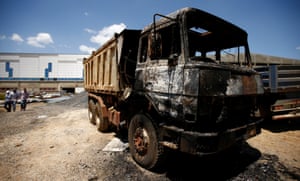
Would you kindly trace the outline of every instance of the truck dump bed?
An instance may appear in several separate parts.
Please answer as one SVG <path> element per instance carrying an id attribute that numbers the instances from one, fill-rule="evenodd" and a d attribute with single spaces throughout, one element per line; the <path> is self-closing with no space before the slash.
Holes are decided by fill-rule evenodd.
<path id="1" fill-rule="evenodd" d="M 134 79 L 135 70 L 138 45 L 138 41 L 140 30 L 124 30 L 119 34 L 115 34 L 115 36 L 107 42 L 96 51 L 92 53 L 90 57 L 84 59 L 83 63 L 84 65 L 84 85 L 85 89 L 89 92 L 101 93 L 118 94 L 116 93 L 121 92 L 126 88 L 132 86 Z"/>

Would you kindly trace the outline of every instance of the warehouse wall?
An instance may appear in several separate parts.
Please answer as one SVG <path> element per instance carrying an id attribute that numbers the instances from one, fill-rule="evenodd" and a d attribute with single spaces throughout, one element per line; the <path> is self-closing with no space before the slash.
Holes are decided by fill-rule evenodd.
<path id="1" fill-rule="evenodd" d="M 5 91 L 5 89 L 20 88 L 24 86 L 28 87 L 34 91 L 42 91 L 46 90 L 59 91 L 62 89 L 74 88 L 79 88 L 79 90 L 82 85 L 83 79 L 83 66 L 82 62 L 84 57 L 88 55 L 65 54 L 45 54 L 23 53 L 0 53 L 0 91 Z"/>
<path id="2" fill-rule="evenodd" d="M 83 72 L 82 59 L 87 55 L 48 54 L 8 54 L 0 53 L 0 80 L 32 80 L 47 79 L 78 80 L 82 80 L 83 76 Z"/>

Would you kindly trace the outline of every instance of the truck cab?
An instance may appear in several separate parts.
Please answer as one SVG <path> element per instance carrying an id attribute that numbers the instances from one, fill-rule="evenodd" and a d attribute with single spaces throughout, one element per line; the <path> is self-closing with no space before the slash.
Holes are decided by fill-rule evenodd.
<path id="1" fill-rule="evenodd" d="M 195 8 L 184 8 L 166 16 L 157 14 L 154 15 L 152 24 L 144 28 L 139 41 L 138 60 L 136 68 L 136 77 L 134 90 L 148 101 L 144 117 L 139 119 L 148 119 L 159 128 L 158 139 L 161 145 L 196 155 L 203 155 L 215 153 L 225 149 L 240 140 L 247 139 L 260 133 L 260 117 L 254 116 L 257 109 L 257 100 L 264 92 L 260 76 L 251 66 L 251 59 L 246 32 L 238 27 L 215 16 Z M 132 137 L 129 128 L 129 143 L 133 140 L 131 144 L 134 155 L 138 153 L 140 141 L 146 136 L 136 126 L 133 130 Z M 232 56 L 235 62 L 227 63 L 222 61 L 223 56 Z M 138 155 L 134 157 L 137 161 L 141 161 Z M 161 18 L 156 20 L 157 16 Z"/>
<path id="2" fill-rule="evenodd" d="M 168 117 L 168 121 L 183 123 L 191 129 L 195 129 L 215 131 L 219 129 L 225 129 L 223 125 L 229 128 L 235 127 L 239 125 L 243 125 L 251 119 L 256 120 L 253 113 L 256 108 L 256 98 L 263 93 L 263 86 L 259 76 L 251 67 L 251 60 L 249 48 L 247 42 L 247 33 L 241 29 L 234 25 L 200 10 L 191 8 L 186 8 L 167 16 L 157 15 L 153 17 L 161 16 L 160 20 L 153 23 L 144 29 L 141 35 L 136 73 L 135 89 L 145 93 L 152 104 L 153 107 L 160 115 Z M 230 54 L 225 50 L 231 50 L 236 48 L 237 52 L 230 52 L 237 59 L 236 63 L 227 64 L 221 60 L 222 54 Z M 246 57 L 238 59 L 241 54 Z"/>

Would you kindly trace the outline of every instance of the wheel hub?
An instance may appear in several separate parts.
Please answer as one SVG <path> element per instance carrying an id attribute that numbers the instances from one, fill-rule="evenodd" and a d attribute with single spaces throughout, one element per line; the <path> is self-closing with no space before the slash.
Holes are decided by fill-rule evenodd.
<path id="1" fill-rule="evenodd" d="M 134 144 L 136 152 L 140 153 L 138 154 L 143 154 L 147 153 L 147 150 L 149 142 L 149 137 L 145 129 L 141 128 L 137 128 L 134 135 Z"/>

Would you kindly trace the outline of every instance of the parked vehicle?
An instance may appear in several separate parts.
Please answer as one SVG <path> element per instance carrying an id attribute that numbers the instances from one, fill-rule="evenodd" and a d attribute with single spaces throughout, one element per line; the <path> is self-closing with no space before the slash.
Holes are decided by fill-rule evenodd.
<path id="1" fill-rule="evenodd" d="M 300 119 L 300 60 L 298 64 L 285 64 L 277 65 L 279 64 L 264 65 L 256 66 L 255 69 L 261 74 L 265 91 L 264 99 L 261 104 L 260 111 L 265 120 L 269 120 L 296 119 Z"/>
<path id="2" fill-rule="evenodd" d="M 88 93 L 89 120 L 96 125 L 99 130 L 104 132 L 113 129 L 127 133 L 130 151 L 133 158 L 138 164 L 147 169 L 152 170 L 159 168 L 165 161 L 167 148 L 200 156 L 217 153 L 231 147 L 236 143 L 247 139 L 260 133 L 260 117 L 255 116 L 258 100 L 264 94 L 264 89 L 260 75 L 251 67 L 251 60 L 246 31 L 220 18 L 198 9 L 192 8 L 184 8 L 166 16 L 158 14 L 153 15 L 153 23 L 141 30 L 131 30 L 127 29 L 115 36 L 84 60 L 84 82 L 85 88 Z M 228 54 L 231 49 L 235 49 L 238 57 L 238 64 L 222 62 L 222 54 Z M 241 54 L 245 55 L 242 63 L 239 59 Z"/>

